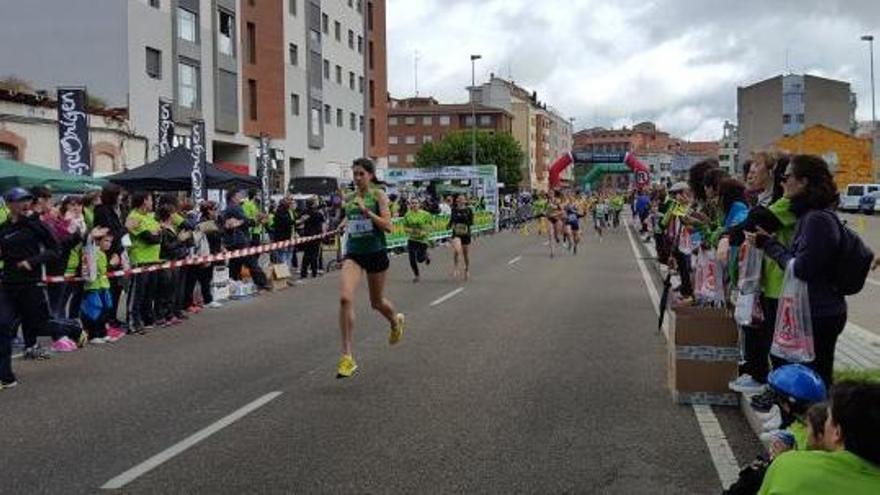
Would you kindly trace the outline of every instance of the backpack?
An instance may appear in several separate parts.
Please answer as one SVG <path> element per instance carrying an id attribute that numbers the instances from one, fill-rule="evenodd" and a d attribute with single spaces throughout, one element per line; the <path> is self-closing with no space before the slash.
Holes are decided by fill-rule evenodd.
<path id="1" fill-rule="evenodd" d="M 854 295 L 860 292 L 864 286 L 874 258 L 874 253 L 855 232 L 844 224 L 836 214 L 829 212 L 840 228 L 841 236 L 837 266 L 833 282 L 838 292 L 846 296 Z"/>

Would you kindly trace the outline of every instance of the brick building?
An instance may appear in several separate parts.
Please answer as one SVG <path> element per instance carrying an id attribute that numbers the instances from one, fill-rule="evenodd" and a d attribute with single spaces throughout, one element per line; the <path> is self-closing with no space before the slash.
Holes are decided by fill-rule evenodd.
<path id="1" fill-rule="evenodd" d="M 472 110 L 470 104 L 441 104 L 431 97 L 418 97 L 391 101 L 388 111 L 388 157 L 389 167 L 412 167 L 415 157 L 422 145 L 429 142 L 438 141 L 451 131 L 472 129 Z M 504 133 L 511 134 L 514 115 L 502 109 L 476 105 L 477 130 Z"/>
<path id="2" fill-rule="evenodd" d="M 875 176 L 873 162 L 872 140 L 868 137 L 855 137 L 846 133 L 821 124 L 809 127 L 797 134 L 780 138 L 775 141 L 771 147 L 778 150 L 794 154 L 810 154 L 821 156 L 828 164 L 830 169 L 834 176 L 838 189 L 843 190 L 849 183 L 866 183 L 873 182 Z"/>

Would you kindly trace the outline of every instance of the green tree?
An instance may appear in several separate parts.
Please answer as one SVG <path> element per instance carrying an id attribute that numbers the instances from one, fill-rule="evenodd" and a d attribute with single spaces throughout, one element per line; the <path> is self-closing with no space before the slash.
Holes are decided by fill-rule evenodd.
<path id="1" fill-rule="evenodd" d="M 517 141 L 509 134 L 480 131 L 476 137 L 476 164 L 496 165 L 498 169 L 498 180 L 506 185 L 516 186 L 522 180 L 522 166 L 525 159 L 525 155 Z M 415 167 L 426 167 L 450 165 L 471 165 L 471 132 L 466 130 L 449 133 L 440 141 L 424 144 L 416 156 Z"/>

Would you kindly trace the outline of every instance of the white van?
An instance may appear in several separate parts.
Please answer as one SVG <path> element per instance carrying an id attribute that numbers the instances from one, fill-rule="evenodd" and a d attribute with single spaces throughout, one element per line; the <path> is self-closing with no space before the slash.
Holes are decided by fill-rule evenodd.
<path id="1" fill-rule="evenodd" d="M 873 192 L 880 191 L 880 184 L 849 184 L 844 194 L 841 195 L 840 209 L 844 211 L 857 211 L 859 208 L 859 201 L 863 195 Z"/>

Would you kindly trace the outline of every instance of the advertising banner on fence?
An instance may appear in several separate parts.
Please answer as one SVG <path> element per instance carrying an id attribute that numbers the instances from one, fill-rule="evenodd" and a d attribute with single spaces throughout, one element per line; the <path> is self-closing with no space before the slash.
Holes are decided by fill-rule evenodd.
<path id="1" fill-rule="evenodd" d="M 190 152 L 192 159 L 192 170 L 191 174 L 192 180 L 192 195 L 193 199 L 196 203 L 207 198 L 205 183 L 206 154 L 205 137 L 205 122 L 202 120 L 197 120 L 193 122 L 190 143 Z"/>
<path id="2" fill-rule="evenodd" d="M 60 169 L 64 172 L 76 175 L 82 175 L 91 176 L 93 171 L 91 161 L 88 115 L 86 111 L 87 95 L 85 88 L 58 88 L 57 95 L 60 162 Z"/>
<path id="3" fill-rule="evenodd" d="M 158 126 L 158 154 L 160 158 L 170 152 L 174 146 L 174 133 L 175 127 L 173 119 L 173 103 L 159 99 Z"/>
<path id="4" fill-rule="evenodd" d="M 391 184 L 410 182 L 458 180 L 467 180 L 471 182 L 471 194 L 476 198 L 484 198 L 486 210 L 497 217 L 498 207 L 498 192 L 497 167 L 493 165 L 481 165 L 477 166 L 452 166 L 423 168 L 389 169 L 385 175 L 385 180 Z"/>

